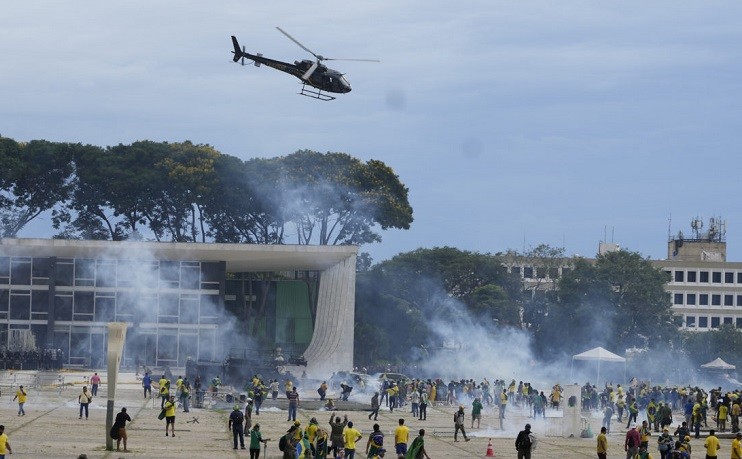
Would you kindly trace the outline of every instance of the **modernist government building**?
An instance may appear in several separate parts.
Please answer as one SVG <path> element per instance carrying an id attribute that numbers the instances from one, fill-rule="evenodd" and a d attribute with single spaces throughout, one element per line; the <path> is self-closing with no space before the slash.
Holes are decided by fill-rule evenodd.
<path id="1" fill-rule="evenodd" d="M 265 245 L 90 241 L 47 239 L 6 239 L 0 240 L 0 350 L 13 350 L 16 336 L 31 336 L 40 349 L 59 349 L 66 365 L 102 366 L 106 357 L 107 323 L 113 321 L 129 323 L 122 364 L 182 367 L 188 358 L 204 361 L 221 361 L 230 350 L 254 347 L 281 347 L 286 354 L 306 357 L 309 369 L 318 370 L 321 363 L 332 362 L 333 369 L 352 369 L 356 255 L 357 246 Z"/>

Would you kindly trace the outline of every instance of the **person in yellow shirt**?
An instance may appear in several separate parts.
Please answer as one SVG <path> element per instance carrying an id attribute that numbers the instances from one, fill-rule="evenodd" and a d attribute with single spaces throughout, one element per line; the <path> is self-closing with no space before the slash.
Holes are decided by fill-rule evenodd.
<path id="1" fill-rule="evenodd" d="M 158 382 L 159 392 L 161 399 L 161 408 L 164 408 L 165 403 L 168 401 L 169 397 L 170 381 L 163 375 Z"/>
<path id="2" fill-rule="evenodd" d="M 598 459 L 607 459 L 607 450 L 608 446 L 606 433 L 607 433 L 606 427 L 602 427 L 600 433 L 597 437 L 597 453 Z"/>
<path id="3" fill-rule="evenodd" d="M 7 434 L 4 433 L 5 427 L 4 425 L 0 425 L 0 459 L 5 459 L 5 454 L 12 454 L 12 449 L 10 443 L 9 443 Z"/>
<path id="4" fill-rule="evenodd" d="M 316 417 L 312 417 L 310 420 L 308 425 L 305 431 L 308 437 L 311 447 L 313 456 L 316 456 L 316 451 L 315 447 L 316 443 L 317 431 L 319 427 Z"/>
<path id="5" fill-rule="evenodd" d="M 742 432 L 737 432 L 736 436 L 731 445 L 731 459 L 742 459 Z"/>
<path id="6" fill-rule="evenodd" d="M 706 448 L 706 459 L 712 459 L 717 458 L 717 452 L 720 448 L 720 443 L 718 439 L 715 435 L 715 431 L 713 429 L 709 431 L 709 434 L 703 446 Z"/>
<path id="7" fill-rule="evenodd" d="M 168 426 L 171 426 L 172 437 L 174 437 L 175 415 L 176 409 L 176 405 L 175 396 L 171 395 L 168 401 L 164 405 L 166 424 L 166 436 L 168 436 Z"/>
<path id="8" fill-rule="evenodd" d="M 27 399 L 27 394 L 24 389 L 22 384 L 20 385 L 18 390 L 16 391 L 15 396 L 13 400 L 18 400 L 18 405 L 19 407 L 18 412 L 18 416 L 25 416 L 24 405 Z"/>
<path id="9" fill-rule="evenodd" d="M 726 423 L 728 412 L 728 406 L 721 402 L 717 406 L 717 424 L 720 432 L 724 432 L 726 429 Z"/>
<path id="10" fill-rule="evenodd" d="M 397 456 L 405 456 L 407 453 L 407 444 L 409 440 L 409 428 L 404 425 L 404 419 L 400 418 L 398 421 L 398 426 L 395 430 L 395 448 Z"/>
<path id="11" fill-rule="evenodd" d="M 347 459 L 353 459 L 355 454 L 356 447 L 355 442 L 362 438 L 361 432 L 353 427 L 353 422 L 348 422 L 347 427 L 343 431 L 344 445 L 345 455 Z"/>

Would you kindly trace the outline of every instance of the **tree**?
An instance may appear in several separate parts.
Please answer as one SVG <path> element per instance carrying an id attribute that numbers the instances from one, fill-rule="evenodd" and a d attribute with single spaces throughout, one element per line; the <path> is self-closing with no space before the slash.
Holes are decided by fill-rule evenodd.
<path id="1" fill-rule="evenodd" d="M 68 199 L 71 188 L 70 179 L 72 172 L 72 165 L 70 159 L 70 148 L 64 144 L 55 144 L 41 140 L 20 144 L 10 139 L 0 138 L 0 165 L 3 169 L 0 173 L 0 231 L 1 237 L 14 237 L 30 222 L 44 212 L 51 210 Z"/>
<path id="2" fill-rule="evenodd" d="M 320 153 L 308 150 L 300 150 L 293 154 L 276 159 L 281 177 L 274 192 L 277 198 L 272 201 L 273 209 L 284 209 L 288 220 L 294 221 L 297 244 L 309 244 L 315 242 L 321 245 L 352 244 L 361 244 L 380 241 L 380 236 L 372 229 L 377 225 L 383 230 L 390 228 L 408 229 L 412 219 L 412 211 L 407 198 L 408 190 L 390 168 L 380 161 L 372 160 L 365 163 L 344 153 Z"/>

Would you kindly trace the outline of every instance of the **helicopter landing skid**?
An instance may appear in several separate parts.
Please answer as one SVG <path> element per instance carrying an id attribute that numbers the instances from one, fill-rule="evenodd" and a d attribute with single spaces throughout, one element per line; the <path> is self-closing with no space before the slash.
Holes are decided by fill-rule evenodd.
<path id="1" fill-rule="evenodd" d="M 336 99 L 334 97 L 322 92 L 322 90 L 315 88 L 311 86 L 307 86 L 304 82 L 301 89 L 298 94 L 324 101 L 330 101 Z"/>

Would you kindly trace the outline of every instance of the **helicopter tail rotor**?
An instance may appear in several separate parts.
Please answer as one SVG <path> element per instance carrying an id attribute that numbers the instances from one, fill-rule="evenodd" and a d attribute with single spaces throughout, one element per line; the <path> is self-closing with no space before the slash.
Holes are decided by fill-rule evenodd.
<path id="1" fill-rule="evenodd" d="M 242 50 L 235 36 L 231 36 L 232 41 L 234 48 L 234 52 L 233 50 L 234 55 L 233 60 L 234 62 L 238 62 L 243 57 L 244 47 Z"/>

